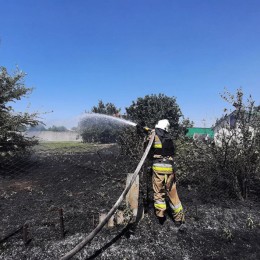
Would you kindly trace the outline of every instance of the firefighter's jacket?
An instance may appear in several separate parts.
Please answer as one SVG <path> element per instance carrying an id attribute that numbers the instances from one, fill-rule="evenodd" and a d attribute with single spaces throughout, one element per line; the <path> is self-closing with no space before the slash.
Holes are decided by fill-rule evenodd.
<path id="1" fill-rule="evenodd" d="M 173 165 L 174 147 L 173 142 L 169 134 L 165 131 L 161 129 L 156 128 L 155 131 L 156 132 L 155 137 L 152 148 L 153 165 L 152 168 L 155 173 L 162 174 L 172 174 L 173 172 Z"/>

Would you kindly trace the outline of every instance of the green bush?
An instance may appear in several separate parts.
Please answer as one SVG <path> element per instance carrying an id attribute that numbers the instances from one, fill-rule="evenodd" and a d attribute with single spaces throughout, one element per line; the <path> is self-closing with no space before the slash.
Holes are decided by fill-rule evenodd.
<path id="1" fill-rule="evenodd" d="M 115 143 L 117 140 L 119 132 L 123 126 L 114 116 L 118 116 L 120 111 L 114 104 L 108 103 L 104 104 L 102 100 L 100 100 L 97 106 L 92 106 L 91 113 L 87 113 L 80 121 L 78 126 L 78 130 L 82 136 L 83 142 L 87 142 L 92 143 L 92 142 L 101 143 Z"/>
<path id="2" fill-rule="evenodd" d="M 78 129 L 82 137 L 83 141 L 84 142 L 93 143 L 91 142 L 102 143 L 115 143 L 117 140 L 120 132 L 123 127 L 123 126 L 120 122 L 114 121 L 113 122 L 113 118 L 108 118 L 98 114 L 89 114 L 91 115 L 86 115 L 86 117 L 81 120 L 79 124 Z"/>
<path id="3" fill-rule="evenodd" d="M 201 197 L 205 198 L 210 195 L 215 196 L 232 197 L 242 199 L 247 198 L 249 187 L 259 175 L 260 165 L 260 143 L 259 122 L 260 117 L 258 107 L 255 107 L 253 99 L 249 99 L 245 105 L 243 102 L 243 94 L 241 90 L 237 90 L 236 96 L 231 95 L 230 93 L 226 92 L 223 98 L 235 106 L 236 127 L 225 124 L 221 127 L 218 137 L 214 142 L 208 143 L 200 141 L 194 141 L 186 138 L 178 140 L 177 147 L 177 152 L 176 159 L 178 167 L 178 174 L 182 182 L 186 183 L 199 185 Z"/>

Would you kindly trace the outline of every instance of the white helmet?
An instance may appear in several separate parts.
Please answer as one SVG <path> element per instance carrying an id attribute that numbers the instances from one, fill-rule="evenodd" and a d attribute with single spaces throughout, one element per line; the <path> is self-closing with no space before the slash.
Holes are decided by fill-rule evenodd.
<path id="1" fill-rule="evenodd" d="M 163 120 L 159 120 L 156 126 L 155 127 L 155 128 L 159 128 L 164 130 L 168 132 L 169 130 L 170 124 L 168 120 L 169 119 L 161 119 Z"/>

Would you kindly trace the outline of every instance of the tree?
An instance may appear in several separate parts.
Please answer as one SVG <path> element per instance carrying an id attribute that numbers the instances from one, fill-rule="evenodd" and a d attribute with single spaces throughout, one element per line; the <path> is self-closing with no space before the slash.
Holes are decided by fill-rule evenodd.
<path id="1" fill-rule="evenodd" d="M 8 156 L 13 156 L 25 151 L 28 148 L 36 144 L 37 142 L 34 138 L 30 138 L 23 135 L 24 130 L 28 127 L 32 127 L 37 125 L 40 123 L 37 119 L 37 113 L 30 114 L 26 112 L 22 113 L 15 112 L 10 104 L 11 102 L 15 102 L 25 96 L 31 93 L 32 89 L 25 86 L 24 81 L 25 73 L 17 70 L 13 75 L 10 75 L 5 67 L 0 67 L 0 132 L 0 160 Z"/>
<path id="2" fill-rule="evenodd" d="M 64 126 L 57 126 L 53 125 L 53 126 L 48 128 L 48 131 L 60 132 L 64 132 L 69 130 Z"/>
<path id="3" fill-rule="evenodd" d="M 44 124 L 40 123 L 38 125 L 31 127 L 31 126 L 26 130 L 30 132 L 31 131 L 40 131 L 38 132 L 43 131 L 47 131 L 47 129 L 46 129 Z"/>
<path id="4" fill-rule="evenodd" d="M 116 107 L 114 104 L 109 102 L 109 103 L 104 104 L 102 100 L 99 100 L 99 102 L 97 106 L 93 106 L 93 109 L 92 107 L 91 112 L 96 113 L 110 115 L 117 115 L 120 111 L 121 109 Z"/>
<path id="5" fill-rule="evenodd" d="M 100 100 L 97 106 L 93 106 L 91 110 L 92 114 L 87 114 L 79 123 L 78 128 L 81 134 L 82 138 L 84 142 L 89 142 L 112 143 L 116 143 L 119 131 L 122 127 L 121 123 L 115 120 L 111 120 L 115 117 L 117 117 L 120 111 L 120 108 L 118 108 L 112 103 L 108 103 L 104 104 L 102 100 Z"/>
<path id="6" fill-rule="evenodd" d="M 214 153 L 217 165 L 216 164 L 218 170 L 232 188 L 236 195 L 241 198 L 247 198 L 248 187 L 259 172 L 260 166 L 260 131 L 259 133 L 260 125 L 260 115 L 254 101 L 251 96 L 244 102 L 244 96 L 242 89 L 238 89 L 235 96 L 227 91 L 223 93 L 222 98 L 234 107 L 234 111 L 232 112 L 233 118 L 232 123 L 224 125 L 220 130 L 216 141 L 221 144 L 215 147 L 215 153 Z"/>
<path id="7" fill-rule="evenodd" d="M 153 129 L 157 122 L 162 119 L 168 119 L 170 123 L 172 131 L 175 137 L 178 135 L 180 129 L 179 128 L 180 125 L 179 120 L 182 116 L 181 110 L 176 102 L 176 97 L 169 97 L 163 94 L 157 95 L 153 94 L 151 95 L 147 95 L 143 98 L 139 98 L 135 101 L 133 101 L 131 105 L 126 109 L 127 118 L 138 124 L 145 125 Z"/>

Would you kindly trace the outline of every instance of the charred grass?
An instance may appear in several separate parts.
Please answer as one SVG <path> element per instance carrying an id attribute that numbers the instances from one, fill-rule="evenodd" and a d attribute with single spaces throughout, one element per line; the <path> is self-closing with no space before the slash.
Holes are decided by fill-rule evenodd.
<path id="1" fill-rule="evenodd" d="M 119 157 L 117 147 L 112 145 L 108 146 L 70 143 L 64 144 L 46 143 L 42 147 L 38 147 L 33 155 L 25 160 L 14 162 L 5 169 L 1 168 L 0 201 L 1 222 L 0 231 L 0 259 L 58 259 L 84 238 L 98 223 L 99 212 L 107 212 L 115 202 L 125 187 L 126 173 L 118 166 L 124 159 Z M 186 225 L 177 229 L 169 216 L 163 226 L 159 224 L 153 213 L 152 201 L 151 178 L 142 176 L 142 201 L 145 206 L 145 217 L 137 223 L 127 223 L 109 229 L 105 228 L 82 250 L 72 259 L 220 259 L 260 259 L 260 251 L 259 200 L 257 196 L 252 197 L 245 201 L 223 200 L 217 198 L 210 200 L 201 201 L 199 187 L 179 185 L 178 190 L 186 211 Z M 3 241 L 9 235 L 21 227 L 25 223 L 29 224 L 29 243 L 24 245 L 21 230 Z M 61 239 L 59 216 L 59 209 L 63 209 L 65 228 L 65 239 Z"/>

